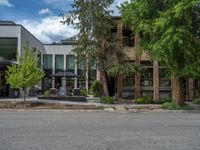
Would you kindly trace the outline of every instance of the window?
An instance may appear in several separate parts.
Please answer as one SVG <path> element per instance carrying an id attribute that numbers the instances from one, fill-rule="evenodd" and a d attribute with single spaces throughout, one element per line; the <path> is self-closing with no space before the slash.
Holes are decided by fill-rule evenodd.
<path id="1" fill-rule="evenodd" d="M 73 55 L 67 55 L 66 58 L 66 67 L 68 71 L 73 72 L 74 72 L 75 66 L 75 56 Z"/>
<path id="2" fill-rule="evenodd" d="M 16 61 L 17 49 L 17 38 L 0 38 L 0 60 L 9 60 Z"/>
<path id="3" fill-rule="evenodd" d="M 52 55 L 50 54 L 44 54 L 43 57 L 43 68 L 46 69 L 52 69 Z"/>
<path id="4" fill-rule="evenodd" d="M 55 69 L 58 70 L 63 70 L 64 68 L 64 55 L 55 55 Z"/>
<path id="5" fill-rule="evenodd" d="M 167 87 L 171 86 L 171 81 L 168 74 L 167 69 L 163 68 L 160 68 L 159 72 L 160 84 L 161 87 Z"/>
<path id="6" fill-rule="evenodd" d="M 133 36 L 131 31 L 129 30 L 123 30 L 123 45 L 126 46 L 130 47 L 134 47 L 134 36 Z"/>
<path id="7" fill-rule="evenodd" d="M 146 68 L 145 72 L 142 74 L 141 85 L 144 86 L 153 86 L 153 68 Z"/>

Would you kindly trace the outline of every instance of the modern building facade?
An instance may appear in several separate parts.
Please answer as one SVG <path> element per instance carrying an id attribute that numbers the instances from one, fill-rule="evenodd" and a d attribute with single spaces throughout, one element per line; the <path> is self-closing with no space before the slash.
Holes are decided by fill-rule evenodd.
<path id="1" fill-rule="evenodd" d="M 85 87 L 88 91 L 92 82 L 96 79 L 101 81 L 101 75 L 96 66 L 90 67 L 85 73 L 83 64 L 77 62 L 75 55 L 72 51 L 73 47 L 77 43 L 74 41 L 63 41 L 59 44 L 43 44 L 27 30 L 22 26 L 9 21 L 1 21 L 0 24 L 0 97 L 9 95 L 9 86 L 5 82 L 4 74 L 7 66 L 13 63 L 17 63 L 16 60 L 16 56 L 22 54 L 25 46 L 37 50 L 38 54 L 39 61 L 42 67 L 46 74 L 39 86 L 43 91 L 47 90 L 51 88 L 58 88 L 64 86 L 71 90 L 75 88 Z M 116 26 L 113 30 L 114 33 L 115 31 L 123 43 L 125 49 L 126 57 L 127 61 L 138 63 L 144 66 L 146 71 L 142 75 L 136 74 L 129 76 L 123 77 L 119 77 L 116 79 L 108 77 L 108 84 L 110 95 L 118 98 L 129 99 L 134 99 L 140 97 L 146 96 L 150 96 L 156 100 L 167 98 L 170 98 L 172 89 L 171 84 L 171 79 L 167 78 L 164 66 L 160 66 L 158 62 L 152 62 L 148 56 L 148 54 L 144 52 L 143 54 L 139 55 L 135 53 L 136 48 L 140 46 L 140 35 L 133 35 L 129 29 L 124 26 L 121 22 L 120 18 L 116 18 Z M 186 91 L 185 92 L 187 96 L 185 99 L 192 100 L 194 96 L 194 79 L 186 79 L 185 82 Z M 52 75 L 62 71 L 66 71 L 78 75 L 78 77 L 57 77 Z"/>
<path id="2" fill-rule="evenodd" d="M 22 26 L 20 25 L 18 25 L 11 21 L 0 21 L 0 97 L 6 97 L 10 95 L 11 93 L 11 88 L 6 84 L 5 77 L 5 71 L 8 65 L 10 65 L 14 63 L 17 63 L 17 55 L 19 55 L 20 56 L 23 52 L 25 47 L 29 47 L 34 49 L 38 51 L 38 54 L 42 54 L 44 49 L 43 44 L 36 38 L 27 30 Z"/>
<path id="3" fill-rule="evenodd" d="M 55 88 L 59 89 L 59 87 L 67 86 L 67 89 L 71 91 L 74 88 L 84 87 L 89 90 L 90 85 L 96 78 L 96 67 L 91 68 L 90 72 L 85 72 L 83 64 L 77 62 L 76 58 L 72 51 L 73 47 L 76 43 L 76 41 L 67 41 L 63 40 L 60 44 L 43 44 L 27 30 L 21 25 L 16 24 L 11 21 L 1 21 L 0 24 L 0 84 L 0 97 L 7 97 L 11 91 L 10 87 L 6 83 L 4 75 L 5 75 L 5 71 L 8 65 L 15 63 L 17 64 L 17 59 L 16 61 L 17 56 L 23 54 L 24 48 L 27 47 L 31 49 L 35 49 L 38 54 L 38 59 L 40 64 L 46 75 L 45 76 L 42 81 L 39 85 L 39 87 L 43 92 L 51 88 Z M 64 71 L 71 72 L 79 77 L 59 77 L 61 76 L 55 77 L 51 75 Z"/>

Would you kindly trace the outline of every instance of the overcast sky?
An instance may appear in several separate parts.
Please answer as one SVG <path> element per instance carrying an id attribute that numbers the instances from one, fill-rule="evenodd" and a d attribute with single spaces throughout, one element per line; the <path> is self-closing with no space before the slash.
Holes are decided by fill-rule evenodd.
<path id="1" fill-rule="evenodd" d="M 71 37 L 77 33 L 77 31 L 71 26 L 63 25 L 59 23 L 61 19 L 58 15 L 63 13 L 67 13 L 72 9 L 71 4 L 72 4 L 74 0 L 0 0 L 0 20 L 7 20 L 16 22 L 17 24 L 21 24 L 26 28 L 33 34 L 41 41 L 45 43 L 59 42 L 62 38 L 63 39 Z M 115 0 L 114 4 L 110 7 L 114 10 L 114 15 L 119 15 L 118 11 L 116 6 L 120 6 L 121 3 L 128 0 Z"/>

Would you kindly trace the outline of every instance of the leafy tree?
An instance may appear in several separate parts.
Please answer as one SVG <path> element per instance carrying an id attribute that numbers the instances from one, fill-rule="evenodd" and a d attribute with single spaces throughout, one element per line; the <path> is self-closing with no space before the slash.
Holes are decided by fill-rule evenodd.
<path id="1" fill-rule="evenodd" d="M 6 79 L 7 83 L 11 85 L 12 88 L 23 88 L 24 94 L 24 101 L 26 100 L 26 96 L 27 88 L 31 88 L 34 85 L 41 81 L 41 80 L 44 75 L 44 73 L 38 65 L 38 59 L 36 54 L 34 51 L 27 48 L 25 48 L 25 51 L 23 55 L 22 56 L 18 56 L 17 59 L 18 65 L 14 64 L 11 66 L 9 66 L 7 71 L 6 72 Z"/>
<path id="2" fill-rule="evenodd" d="M 74 8 L 70 15 L 65 15 L 63 23 L 72 24 L 77 28 L 79 32 L 78 37 L 78 42 L 75 48 L 74 47 L 74 52 L 77 54 L 78 60 L 82 60 L 82 62 L 85 62 L 85 67 L 87 64 L 92 65 L 95 61 L 101 73 L 101 79 L 104 95 L 108 96 L 109 94 L 107 83 L 107 75 L 117 76 L 121 74 L 126 75 L 127 72 L 135 72 L 134 68 L 130 67 L 127 62 L 124 61 L 125 57 L 123 50 L 122 42 L 120 42 L 120 37 L 113 33 L 112 29 L 115 25 L 114 17 L 112 16 L 112 12 L 108 9 L 114 0 L 74 0 L 73 8 Z M 123 68 L 123 70 L 120 69 Z"/>
<path id="3" fill-rule="evenodd" d="M 185 97 L 184 86 L 184 79 L 195 77 L 199 76 L 200 70 L 200 28 L 200 0 L 137 0 L 133 0 L 129 3 L 124 3 L 120 9 L 124 23 L 128 25 L 135 33 L 140 33 L 142 36 L 141 41 L 141 45 L 142 49 L 147 50 L 152 59 L 155 60 L 160 61 L 161 65 L 166 66 L 172 78 L 172 98 L 176 104 L 183 105 Z"/>

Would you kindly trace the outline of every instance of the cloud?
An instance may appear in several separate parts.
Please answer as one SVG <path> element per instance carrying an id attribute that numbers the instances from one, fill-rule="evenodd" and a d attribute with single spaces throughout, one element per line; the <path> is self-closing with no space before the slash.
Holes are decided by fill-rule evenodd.
<path id="1" fill-rule="evenodd" d="M 8 0 L 0 0 L 0 6 L 15 7 L 13 6 L 15 5 L 11 4 Z"/>
<path id="2" fill-rule="evenodd" d="M 48 8 L 44 8 L 44 9 L 39 10 L 38 14 L 41 15 L 47 14 L 51 14 L 51 12 Z"/>
<path id="3" fill-rule="evenodd" d="M 110 9 L 113 10 L 113 15 L 115 16 L 119 16 L 120 14 L 118 8 L 119 7 L 120 7 L 122 3 L 127 2 L 127 1 L 130 2 L 130 0 L 115 0 L 113 4 L 111 5 Z"/>
<path id="4" fill-rule="evenodd" d="M 63 39 L 69 38 L 77 34 L 78 33 L 76 29 L 73 28 L 73 26 L 69 26 L 61 24 L 60 21 L 63 19 L 57 16 L 48 16 L 39 21 L 23 20 L 16 23 L 21 24 L 41 41 L 41 42 L 49 44 L 50 43 L 56 42 L 60 42 Z"/>

